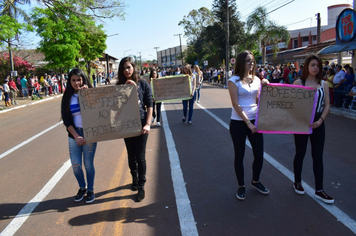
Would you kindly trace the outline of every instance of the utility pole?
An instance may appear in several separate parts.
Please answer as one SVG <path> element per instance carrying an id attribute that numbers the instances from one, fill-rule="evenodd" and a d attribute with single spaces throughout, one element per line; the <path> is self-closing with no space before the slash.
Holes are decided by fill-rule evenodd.
<path id="1" fill-rule="evenodd" d="M 139 55 L 140 59 L 140 70 L 142 70 L 141 56 L 141 52 L 138 52 L 140 56 Z"/>
<path id="2" fill-rule="evenodd" d="M 224 87 L 226 87 L 227 82 L 229 78 L 228 79 L 229 65 L 229 7 L 228 0 L 226 0 L 226 54 L 225 67 L 225 71 L 224 75 L 225 75 Z"/>
<path id="3" fill-rule="evenodd" d="M 321 22 L 320 13 L 317 13 L 317 44 L 321 43 Z"/>
<path id="4" fill-rule="evenodd" d="M 14 67 L 13 58 L 11 46 L 11 39 L 8 39 L 9 54 L 10 58 L 11 72 L 11 74 L 14 70 Z"/>
<path id="5" fill-rule="evenodd" d="M 182 47 L 181 38 L 181 34 L 176 34 L 173 36 L 179 36 L 180 41 L 180 45 L 181 57 L 181 66 L 183 66 L 183 58 Z"/>
<path id="6" fill-rule="evenodd" d="M 159 47 L 155 47 L 154 48 L 156 51 L 157 67 L 159 65 L 158 60 L 158 54 L 157 49 L 159 49 Z"/>

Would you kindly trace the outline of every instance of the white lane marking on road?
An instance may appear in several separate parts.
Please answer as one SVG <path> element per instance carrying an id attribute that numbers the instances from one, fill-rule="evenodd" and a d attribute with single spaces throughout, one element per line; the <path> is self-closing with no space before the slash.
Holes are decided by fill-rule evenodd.
<path id="1" fill-rule="evenodd" d="M 356 234 L 356 221 L 355 221 L 340 209 L 334 205 L 325 204 L 323 203 L 319 200 L 314 197 L 315 191 L 312 187 L 310 187 L 307 183 L 303 182 L 303 186 L 305 190 L 306 193 L 311 197 L 320 205 L 328 211 L 347 227 L 354 233 Z M 266 160 L 283 174 L 289 179 L 293 182 L 294 182 L 294 174 L 277 161 L 271 156 L 265 152 L 264 153 L 264 159 Z M 197 105 L 215 119 L 227 129 L 229 130 L 229 125 L 227 124 L 211 112 L 201 105 L 197 103 Z M 246 141 L 246 145 L 250 148 L 252 148 L 250 143 L 247 139 Z"/>
<path id="2" fill-rule="evenodd" d="M 174 140 L 169 125 L 163 103 L 161 109 L 163 123 L 163 127 L 166 139 L 170 163 L 173 184 L 176 200 L 177 208 L 179 219 L 180 224 L 181 232 L 183 236 L 199 236 L 197 229 L 196 224 L 191 207 L 190 202 L 185 185 L 186 185 L 180 164 L 178 153 L 176 149 Z"/>
<path id="3" fill-rule="evenodd" d="M 5 152 L 0 155 L 0 159 L 1 159 L 14 151 L 15 151 L 25 145 L 32 141 L 38 137 L 49 131 L 54 128 L 63 123 L 63 121 L 60 122 L 50 127 L 34 136 L 21 143 L 16 146 Z"/>
<path id="4" fill-rule="evenodd" d="M 24 206 L 18 214 L 9 224 L 0 234 L 2 236 L 11 236 L 15 234 L 16 232 L 22 225 L 27 219 L 40 202 L 46 197 L 59 181 L 70 167 L 71 165 L 70 159 L 63 164 L 63 165 L 47 183 L 37 195 Z"/>

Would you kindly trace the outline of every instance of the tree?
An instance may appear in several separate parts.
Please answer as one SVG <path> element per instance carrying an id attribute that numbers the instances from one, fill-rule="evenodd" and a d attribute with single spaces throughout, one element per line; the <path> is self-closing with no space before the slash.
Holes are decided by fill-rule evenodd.
<path id="1" fill-rule="evenodd" d="M 86 19 L 84 24 L 81 24 L 82 20 L 66 8 L 61 8 L 61 5 L 56 5 L 56 9 L 60 11 L 63 16 L 66 16 L 67 20 L 63 20 L 56 15 L 52 10 L 46 9 L 36 8 L 32 15 L 34 24 L 37 28 L 36 31 L 42 38 L 38 49 L 45 54 L 45 61 L 48 61 L 47 68 L 56 69 L 63 71 L 80 65 L 80 59 L 84 59 L 84 64 L 89 65 L 90 61 L 102 55 L 106 47 L 106 35 L 102 30 L 102 26 L 97 27 L 91 18 Z M 87 71 L 90 75 L 90 67 L 87 65 Z M 90 27 L 90 32 L 88 31 L 88 27 Z"/>
<path id="2" fill-rule="evenodd" d="M 0 5 L 0 10 L 1 8 L 0 14 L 3 18 L 3 20 L 15 27 L 14 32 L 10 33 L 7 33 L 7 39 L 6 37 L 10 57 L 11 71 L 15 69 L 14 68 L 12 53 L 12 39 L 14 36 L 18 36 L 20 32 L 20 29 L 26 24 L 18 24 L 18 18 L 19 16 L 23 17 L 25 21 L 29 21 L 29 17 L 28 16 L 18 5 L 22 5 L 29 4 L 31 0 L 3 0 Z M 26 26 L 27 30 L 30 30 L 31 28 L 30 26 Z M 4 35 L 6 34 L 5 32 Z"/>
<path id="3" fill-rule="evenodd" d="M 92 28 L 97 30 L 92 32 L 85 31 L 83 32 L 84 36 L 79 42 L 81 48 L 80 49 L 80 54 L 84 60 L 84 61 L 86 65 L 87 74 L 89 77 L 90 73 L 90 61 L 102 56 L 103 53 L 107 46 L 106 45 L 106 40 L 107 36 L 102 29 L 103 25 L 95 26 L 95 22 L 91 20 L 87 20 L 86 26 L 87 25 L 91 25 L 91 29 Z"/>
<path id="4" fill-rule="evenodd" d="M 25 75 L 35 70 L 35 69 L 31 63 L 17 56 L 14 56 L 13 58 L 14 64 L 14 68 L 18 73 L 18 75 Z M 0 54 L 0 74 L 2 78 L 6 78 L 5 77 L 11 69 L 10 64 L 10 55 L 7 53 L 2 53 L 4 54 Z"/>
<path id="5" fill-rule="evenodd" d="M 273 47 L 272 49 L 275 55 L 278 51 L 278 47 L 274 46 L 279 42 L 284 41 L 288 44 L 290 37 L 290 35 L 285 26 L 280 26 L 267 18 L 267 12 L 266 8 L 262 7 L 258 7 L 247 19 L 247 29 L 249 32 L 253 31 L 253 35 L 260 40 L 261 47 L 262 53 L 262 63 L 265 64 L 266 60 L 266 45 L 272 45 Z"/>
<path id="6" fill-rule="evenodd" d="M 201 8 L 197 10 L 193 10 L 189 12 L 188 16 L 184 16 L 183 20 L 179 22 L 178 26 L 183 26 L 184 28 L 184 36 L 188 38 L 188 42 L 194 43 L 198 38 L 203 30 L 208 26 L 213 24 L 214 22 L 213 14 L 206 8 L 205 7 L 201 7 Z"/>

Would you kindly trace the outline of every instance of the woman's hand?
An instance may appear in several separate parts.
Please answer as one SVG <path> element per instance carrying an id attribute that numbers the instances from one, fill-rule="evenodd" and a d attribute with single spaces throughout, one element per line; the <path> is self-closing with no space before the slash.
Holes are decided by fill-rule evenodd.
<path id="1" fill-rule="evenodd" d="M 77 136 L 75 139 L 75 140 L 77 144 L 77 145 L 82 146 L 86 144 L 86 140 L 81 136 Z"/>
<path id="2" fill-rule="evenodd" d="M 88 86 L 87 85 L 84 85 L 78 89 L 81 90 L 88 89 Z"/>
<path id="3" fill-rule="evenodd" d="M 150 126 L 151 125 L 147 124 L 143 127 L 141 134 L 149 134 L 150 130 Z"/>
<path id="4" fill-rule="evenodd" d="M 318 119 L 318 120 L 310 125 L 310 126 L 312 129 L 316 129 L 316 128 L 320 127 L 323 122 L 321 119 Z"/>
<path id="5" fill-rule="evenodd" d="M 262 86 L 268 85 L 270 82 L 266 79 L 265 78 L 261 80 Z"/>
<path id="6" fill-rule="evenodd" d="M 132 80 L 127 80 L 125 84 L 131 84 L 136 86 L 137 88 L 137 84 Z"/>
<path id="7" fill-rule="evenodd" d="M 253 123 L 249 122 L 247 125 L 250 130 L 251 130 L 252 134 L 256 133 L 257 132 L 257 128 Z"/>

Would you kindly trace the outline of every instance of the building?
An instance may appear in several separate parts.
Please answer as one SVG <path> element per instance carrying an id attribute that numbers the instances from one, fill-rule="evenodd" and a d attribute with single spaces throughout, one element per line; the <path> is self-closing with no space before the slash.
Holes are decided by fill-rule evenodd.
<path id="1" fill-rule="evenodd" d="M 184 59 L 182 59 L 181 54 L 181 47 L 182 47 L 182 52 L 184 52 L 187 48 L 187 46 L 185 45 L 181 45 L 181 46 L 177 46 L 172 48 L 165 49 L 160 51 L 157 51 L 157 59 L 158 67 L 163 68 L 175 68 L 184 65 Z"/>
<path id="2" fill-rule="evenodd" d="M 328 15 L 327 17 L 328 21 L 327 25 L 320 26 L 320 35 L 318 33 L 318 26 L 313 27 L 303 28 L 294 30 L 290 30 L 290 40 L 288 45 L 284 42 L 279 43 L 278 47 L 280 51 L 275 59 L 273 58 L 272 45 L 266 46 L 266 58 L 268 63 L 276 64 L 281 63 L 283 64 L 291 62 L 295 63 L 298 62 L 300 63 L 304 61 L 307 56 L 312 53 L 316 53 L 317 54 L 325 48 L 335 44 L 336 40 L 336 35 L 335 26 L 339 15 L 344 9 L 348 8 L 352 8 L 352 4 L 340 4 L 336 5 L 328 6 Z M 330 62 L 334 61 L 337 62 L 338 56 L 335 52 L 330 54 L 323 54 L 322 58 L 330 61 Z M 343 51 L 341 55 L 343 63 L 351 63 L 351 55 L 347 51 Z M 320 38 L 320 42 L 318 42 L 318 35 Z"/>

